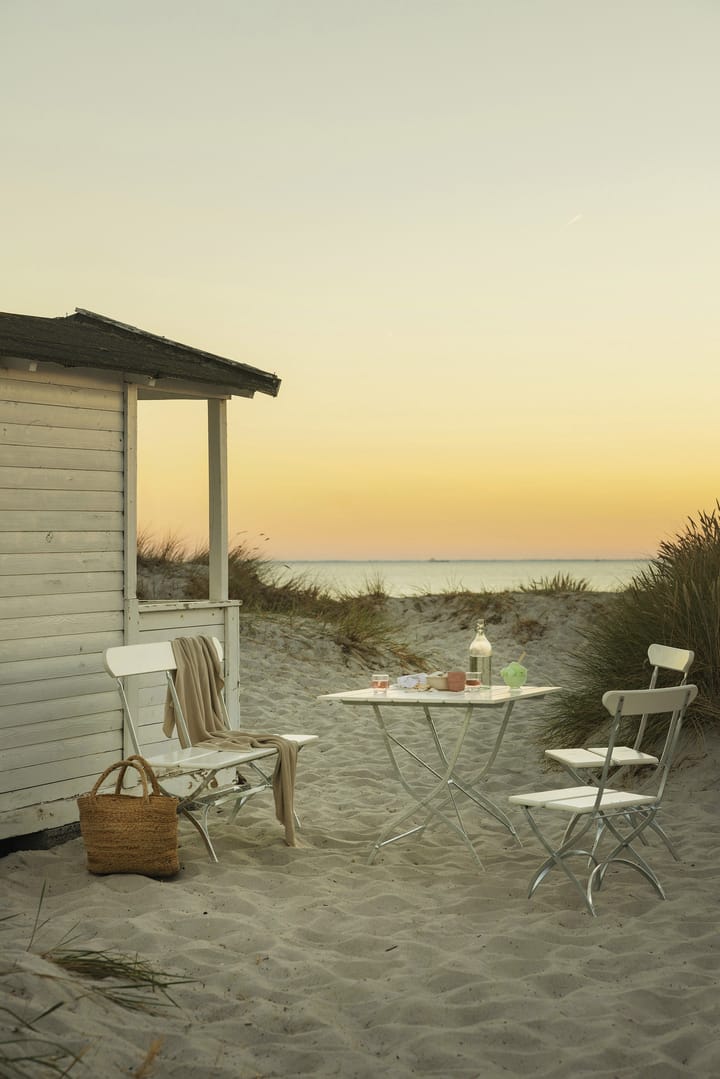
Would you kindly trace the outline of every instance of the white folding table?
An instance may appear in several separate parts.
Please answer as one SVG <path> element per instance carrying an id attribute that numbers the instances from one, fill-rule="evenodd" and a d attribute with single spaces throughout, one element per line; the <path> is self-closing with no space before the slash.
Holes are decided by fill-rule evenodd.
<path id="1" fill-rule="evenodd" d="M 482 864 L 463 823 L 457 800 L 458 792 L 499 822 L 519 841 L 513 822 L 479 787 L 492 768 L 501 746 L 515 704 L 541 699 L 561 688 L 553 686 L 525 686 L 516 691 L 497 685 L 487 689 L 460 692 L 404 690 L 392 687 L 384 694 L 379 695 L 371 689 L 350 690 L 321 695 L 318 699 L 369 709 L 377 722 L 395 776 L 412 800 L 412 804 L 392 816 L 377 838 L 369 853 L 368 864 L 372 864 L 379 851 L 386 845 L 423 832 L 433 818 L 441 821 L 462 838 L 481 868 Z M 463 746 L 471 721 L 480 719 L 489 710 L 502 710 L 494 741 L 481 767 L 469 782 L 459 774 L 458 767 L 464 762 L 469 768 L 472 762 L 461 760 Z M 428 761 L 389 728 L 399 717 L 398 710 L 415 709 L 421 716 L 430 733 L 436 759 Z M 429 788 L 413 783 L 400 766 L 400 751 L 413 761 L 418 770 L 414 775 L 428 774 L 436 780 Z M 447 719 L 449 709 L 457 719 L 457 726 L 441 735 L 434 712 L 444 712 Z M 420 812 L 423 823 L 402 831 L 398 830 Z"/>

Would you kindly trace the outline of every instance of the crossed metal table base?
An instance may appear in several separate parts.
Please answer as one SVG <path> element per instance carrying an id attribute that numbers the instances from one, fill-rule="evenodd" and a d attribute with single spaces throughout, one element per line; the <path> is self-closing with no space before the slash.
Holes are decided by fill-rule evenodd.
<path id="1" fill-rule="evenodd" d="M 461 838 L 479 867 L 483 865 L 465 827 L 458 802 L 458 794 L 463 796 L 502 825 L 520 845 L 515 827 L 505 812 L 479 788 L 492 768 L 499 752 L 515 705 L 522 700 L 538 700 L 558 688 L 528 686 L 512 691 L 502 685 L 493 688 L 454 693 L 431 690 L 423 692 L 391 689 L 381 696 L 370 690 L 357 690 L 323 695 L 320 699 L 369 708 L 378 726 L 390 761 L 393 774 L 411 799 L 411 804 L 393 815 L 379 834 L 368 855 L 368 864 L 372 864 L 382 848 L 403 839 L 421 835 L 433 820 L 439 821 Z M 470 782 L 458 775 L 464 743 L 473 718 L 487 709 L 504 709 L 492 746 L 483 766 Z M 387 709 L 413 708 L 422 714 L 425 727 L 429 730 L 437 757 L 436 761 L 428 761 L 392 731 L 386 718 Z M 459 722 L 453 743 L 451 735 L 444 746 L 433 713 L 436 709 L 451 709 L 459 713 Z M 435 780 L 428 789 L 421 788 L 410 780 L 399 762 L 406 757 L 413 761 L 418 770 Z M 422 822 L 408 828 L 403 827 L 419 814 Z"/>

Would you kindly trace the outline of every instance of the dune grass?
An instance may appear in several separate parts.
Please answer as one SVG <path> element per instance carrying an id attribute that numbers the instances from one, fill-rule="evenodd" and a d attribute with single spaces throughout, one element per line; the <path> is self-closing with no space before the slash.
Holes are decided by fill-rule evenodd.
<path id="1" fill-rule="evenodd" d="M 548 717 L 541 743 L 552 747 L 591 744 L 607 727 L 608 717 L 601 705 L 602 694 L 610 688 L 641 688 L 648 685 L 650 671 L 647 659 L 648 644 L 655 642 L 693 650 L 696 657 L 688 679 L 699 686 L 699 695 L 688 714 L 688 729 L 698 734 L 717 726 L 720 716 L 720 504 L 713 511 L 688 520 L 686 530 L 659 545 L 657 557 L 596 615 L 583 647 L 570 657 L 572 683 L 567 692 L 548 701 Z M 660 743 L 658 723 L 654 734 L 650 728 L 650 745 Z M 668 684 L 671 678 L 658 684 Z"/>
<path id="2" fill-rule="evenodd" d="M 289 576 L 262 557 L 256 548 L 240 542 L 228 552 L 228 598 L 241 601 L 243 613 L 309 618 L 321 622 L 344 652 L 372 665 L 384 655 L 392 656 L 402 669 L 423 668 L 428 659 L 415 653 L 399 637 L 400 629 L 391 622 L 386 611 L 387 595 L 381 575 L 370 576 L 361 591 L 332 594 L 307 575 Z M 203 599 L 208 597 L 207 567 L 209 558 L 207 547 L 189 551 L 176 539 L 170 537 L 157 541 L 145 532 L 138 535 L 138 568 L 163 573 L 169 578 L 176 578 L 182 574 L 184 595 L 192 599 Z"/>
<path id="3" fill-rule="evenodd" d="M 168 990 L 172 986 L 191 983 L 191 979 L 181 978 L 156 970 L 138 956 L 77 945 L 77 936 L 65 935 L 57 944 L 39 952 L 33 946 L 40 931 L 49 923 L 40 919 L 46 892 L 46 883 L 43 883 L 26 950 L 39 955 L 58 969 L 56 980 L 68 986 L 70 977 L 75 1000 L 88 995 L 101 999 L 103 1003 L 154 1014 L 157 1008 L 170 1005 L 177 1007 Z M 0 1079 L 35 1079 L 42 1076 L 65 1076 L 76 1073 L 75 1066 L 81 1062 L 84 1050 L 76 1054 L 56 1037 L 47 1036 L 41 1024 L 52 1013 L 65 1006 L 66 1000 L 59 1001 L 29 1018 L 13 1008 L 0 1005 Z M 162 1045 L 162 1039 L 157 1038 L 152 1043 L 138 1069 L 132 1073 L 138 1079 L 151 1073 L 151 1066 Z M 15 916 L 0 918 L 3 929 L 10 929 Z M 54 976 L 33 971 L 34 976 L 54 980 Z M 12 968 L 0 971 L 0 976 L 11 976 Z"/>
<path id="4" fill-rule="evenodd" d="M 519 587 L 519 592 L 548 595 L 561 593 L 578 592 L 583 592 L 591 590 L 589 581 L 585 578 L 576 578 L 568 574 L 558 573 L 551 577 L 541 577 L 533 580 L 526 584 Z"/>

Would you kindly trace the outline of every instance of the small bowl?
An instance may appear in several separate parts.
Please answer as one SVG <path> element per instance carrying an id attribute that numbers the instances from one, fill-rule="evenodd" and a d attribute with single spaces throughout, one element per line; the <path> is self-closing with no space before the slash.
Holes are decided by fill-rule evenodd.
<path id="1" fill-rule="evenodd" d="M 512 662 L 505 667 L 500 672 L 504 682 L 509 689 L 520 689 L 526 683 L 528 671 L 523 665 L 517 662 Z"/>

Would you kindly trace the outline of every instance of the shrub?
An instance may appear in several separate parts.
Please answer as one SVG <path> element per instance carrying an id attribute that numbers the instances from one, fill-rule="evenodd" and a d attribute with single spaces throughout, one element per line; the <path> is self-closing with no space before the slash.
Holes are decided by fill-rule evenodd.
<path id="1" fill-rule="evenodd" d="M 648 645 L 655 642 L 693 650 L 696 657 L 688 679 L 699 686 L 699 694 L 688 716 L 688 726 L 698 733 L 717 724 L 720 714 L 720 504 L 710 513 L 699 513 L 697 522 L 690 517 L 685 532 L 660 544 L 656 559 L 599 613 L 587 632 L 584 646 L 570 656 L 571 684 L 566 692 L 548 700 L 548 721 L 542 736 L 542 744 L 557 746 L 589 743 L 603 737 L 609 719 L 600 702 L 604 691 L 614 688 L 642 688 L 649 682 Z M 656 726 L 656 734 L 650 728 L 648 744 L 659 745 L 661 736 Z M 657 684 L 669 684 L 674 680 L 670 677 Z"/>

